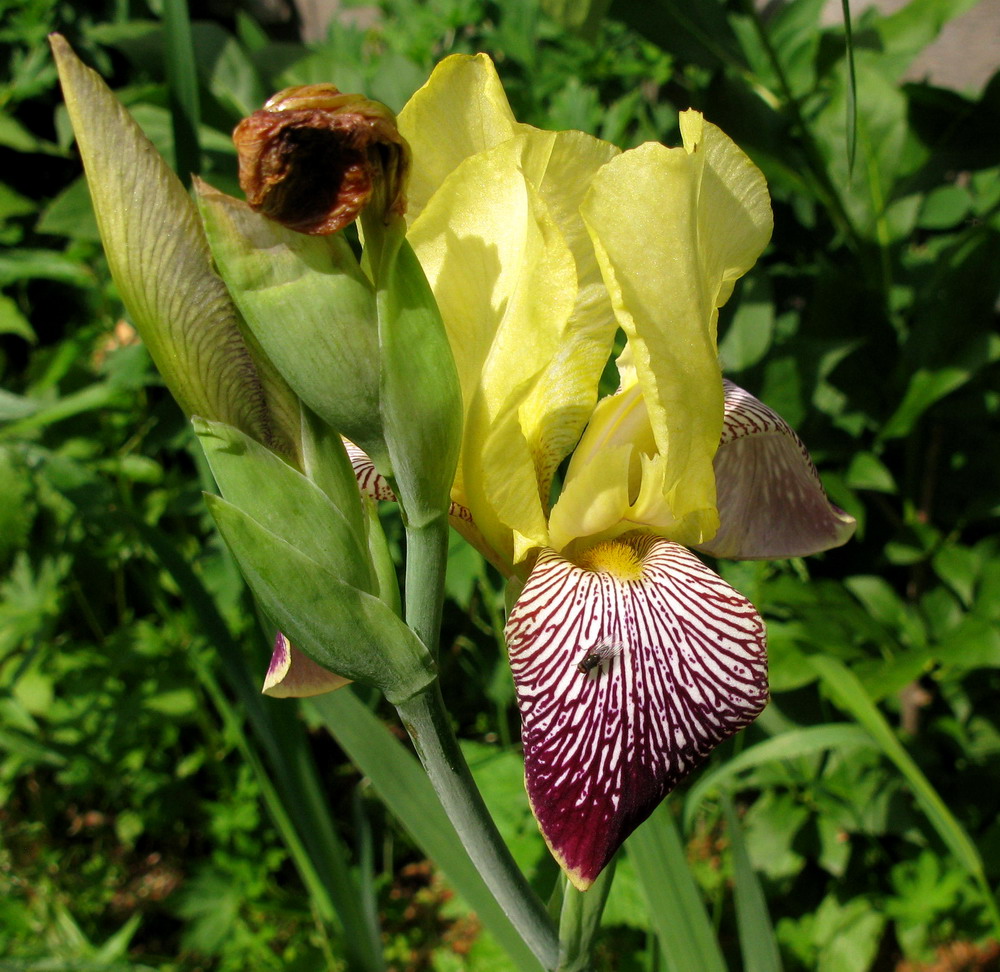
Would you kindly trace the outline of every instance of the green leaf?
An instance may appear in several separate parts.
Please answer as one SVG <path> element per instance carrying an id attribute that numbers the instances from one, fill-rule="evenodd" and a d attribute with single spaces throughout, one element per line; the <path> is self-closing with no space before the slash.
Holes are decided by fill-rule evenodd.
<path id="1" fill-rule="evenodd" d="M 647 904 L 650 923 L 661 944 L 663 964 L 667 972 L 726 972 L 726 965 L 700 893 L 689 868 L 676 823 L 667 804 L 661 804 L 627 841 L 628 854 L 636 870 Z"/>
<path id="2" fill-rule="evenodd" d="M 982 861 L 978 851 L 965 831 L 949 810 L 946 804 L 902 745 L 885 719 L 868 697 L 862 684 L 854 674 L 834 658 L 814 656 L 811 660 L 836 705 L 849 714 L 871 735 L 887 758 L 894 764 L 909 784 L 918 803 L 938 835 L 973 879 L 979 888 L 995 933 L 1000 932 L 1000 910 L 986 879 Z"/>
<path id="3" fill-rule="evenodd" d="M 0 183 L 0 220 L 6 220 L 12 217 L 22 216 L 35 212 L 38 206 L 36 202 L 23 195 L 4 183 Z"/>
<path id="4" fill-rule="evenodd" d="M 738 68 L 745 67 L 745 58 L 728 20 L 724 5 L 717 0 L 704 0 L 698 3 L 689 3 L 682 0 L 615 0 L 611 10 L 612 16 L 625 22 L 639 33 L 682 61 L 692 62 L 712 69 L 728 66 Z"/>
<path id="5" fill-rule="evenodd" d="M 199 144 L 200 108 L 197 74 L 187 0 L 163 0 L 164 42 L 165 63 L 174 137 L 175 169 L 185 184 L 189 183 L 190 175 L 199 173 L 201 164 L 201 149 Z"/>
<path id="6" fill-rule="evenodd" d="M 719 346 L 719 352 L 724 370 L 743 371 L 762 360 L 770 348 L 774 333 L 775 319 L 773 294 L 767 278 L 751 276 L 741 286 L 739 304 L 731 322 Z"/>
<path id="7" fill-rule="evenodd" d="M 298 406 L 290 413 L 287 390 L 252 354 L 240 331 L 237 316 L 223 283 L 213 271 L 207 243 L 194 205 L 180 182 L 98 76 L 77 59 L 62 36 L 50 37 L 67 105 L 87 175 L 96 214 L 110 269 L 131 317 L 175 398 L 185 412 L 227 422 L 286 454 L 294 454 Z"/>
<path id="8" fill-rule="evenodd" d="M 879 433 L 879 439 L 884 440 L 907 436 L 924 413 L 935 403 L 966 383 L 972 375 L 968 368 L 961 367 L 944 367 L 937 370 L 920 369 L 912 376 L 902 401 Z"/>
<path id="9" fill-rule="evenodd" d="M 892 494 L 896 493 L 898 488 L 891 472 L 876 455 L 870 452 L 860 452 L 853 455 L 847 471 L 847 485 L 854 489 L 864 489 Z"/>
<path id="10" fill-rule="evenodd" d="M 60 235 L 75 239 L 98 241 L 100 236 L 85 178 L 81 177 L 73 182 L 48 203 L 42 213 L 35 228 L 41 234 Z"/>
<path id="11" fill-rule="evenodd" d="M 293 468 L 271 451 L 232 427 L 195 418 L 193 424 L 217 482 L 226 500 L 259 524 L 323 567 L 347 585 L 369 593 L 375 593 L 375 584 L 359 517 L 352 523 L 321 488 Z M 357 485 L 350 466 L 340 468 L 341 475 L 348 476 L 360 511 Z"/>
<path id="12" fill-rule="evenodd" d="M 348 689 L 308 700 L 307 707 L 315 711 L 354 764 L 370 779 L 376 792 L 425 853 L 441 868 L 450 883 L 475 912 L 482 923 L 504 948 L 518 969 L 535 972 L 541 967 L 497 903 L 485 882 L 469 858 L 440 804 L 426 775 L 417 761 L 388 730 Z"/>
<path id="13" fill-rule="evenodd" d="M 595 34 L 600 23 L 611 4 L 611 0 L 541 0 L 541 7 L 548 15 L 562 25 L 580 33 L 587 37 L 591 37 Z"/>
<path id="14" fill-rule="evenodd" d="M 378 687 L 392 703 L 407 700 L 430 684 L 436 676 L 434 663 L 423 644 L 381 600 L 341 581 L 338 577 L 224 500 L 207 494 L 206 502 L 223 536 L 234 555 L 247 582 L 265 610 L 297 648 L 307 653 L 319 664 L 345 677 Z"/>
<path id="15" fill-rule="evenodd" d="M 710 793 L 720 789 L 724 791 L 737 786 L 739 773 L 774 762 L 810 757 L 829 749 L 838 750 L 859 747 L 873 748 L 876 744 L 868 732 L 858 726 L 839 724 L 829 724 L 791 730 L 752 746 L 703 775 L 689 790 L 684 806 L 685 826 L 691 826 L 698 809 Z"/>
<path id="16" fill-rule="evenodd" d="M 93 273 L 78 261 L 63 253 L 51 250 L 22 248 L 0 254 L 0 287 L 19 281 L 41 278 L 84 288 L 94 287 L 95 279 Z"/>
<path id="17" fill-rule="evenodd" d="M 19 336 L 32 343 L 37 342 L 37 337 L 28 320 L 21 311 L 17 303 L 12 298 L 0 293 L 0 334 L 13 334 Z"/>
<path id="18" fill-rule="evenodd" d="M 973 7 L 979 0 L 911 0 L 891 15 L 876 21 L 875 27 L 883 42 L 886 55 L 903 55 L 906 59 L 899 62 L 901 72 L 908 64 L 910 59 L 914 57 L 936 38 L 946 23 Z"/>
<path id="19" fill-rule="evenodd" d="M 742 828 L 730 799 L 727 795 L 722 801 L 725 815 L 733 862 L 735 907 L 744 972 L 781 972 L 782 965 L 763 889 L 751 863 L 744 840 Z"/>
<path id="20" fill-rule="evenodd" d="M 923 200 L 917 222 L 920 228 L 934 230 L 943 230 L 955 227 L 968 217 L 972 208 L 973 200 L 968 190 L 958 185 L 946 185 L 935 188 Z"/>

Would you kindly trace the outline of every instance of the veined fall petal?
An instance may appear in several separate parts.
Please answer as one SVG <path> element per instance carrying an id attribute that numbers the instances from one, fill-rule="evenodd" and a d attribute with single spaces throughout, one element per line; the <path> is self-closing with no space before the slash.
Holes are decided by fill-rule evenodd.
<path id="1" fill-rule="evenodd" d="M 545 839 L 576 887 L 587 888 L 627 836 L 647 817 L 674 785 L 704 759 L 714 747 L 754 719 L 768 699 L 764 626 L 754 607 L 682 546 L 645 534 L 632 534 L 591 547 L 572 562 L 543 550 L 510 615 L 506 632 L 521 715 L 528 795 Z"/>
<path id="2" fill-rule="evenodd" d="M 725 416 L 721 444 L 714 461 L 721 528 L 711 541 L 699 545 L 699 549 L 715 557 L 735 559 L 769 559 L 810 555 L 844 544 L 857 528 L 854 518 L 828 501 L 815 467 L 801 439 L 781 417 L 749 393 L 727 380 L 725 384 Z"/>
<path id="3" fill-rule="evenodd" d="M 375 204 L 383 218 L 406 211 L 405 188 L 410 151 L 398 131 L 393 114 L 386 106 L 356 94 L 345 94 L 329 83 L 291 87 L 271 97 L 262 109 L 242 120 L 233 133 L 239 159 L 240 183 L 252 208 L 293 230 L 313 235 L 330 235 L 353 221 L 367 205 Z"/>

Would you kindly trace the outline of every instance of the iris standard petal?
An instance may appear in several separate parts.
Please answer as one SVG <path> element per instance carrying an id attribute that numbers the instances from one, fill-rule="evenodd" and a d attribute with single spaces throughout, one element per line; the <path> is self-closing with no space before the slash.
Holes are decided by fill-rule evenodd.
<path id="1" fill-rule="evenodd" d="M 545 539 L 545 510 L 538 492 L 532 456 L 518 441 L 517 425 L 496 424 L 514 396 L 526 397 L 541 370 L 554 358 L 575 303 L 577 276 L 572 254 L 537 190 L 525 178 L 518 162 L 528 137 L 519 136 L 463 162 L 446 180 L 407 235 L 428 277 L 444 319 L 460 379 L 465 409 L 465 431 L 458 486 L 491 547 L 511 558 L 511 529 Z M 508 462 L 496 467 L 485 466 L 483 458 L 489 437 L 509 433 Z M 517 494 L 526 504 L 498 513 L 495 506 L 514 479 L 523 482 Z"/>
<path id="2" fill-rule="evenodd" d="M 414 94 L 398 116 L 398 129 L 410 145 L 414 162 L 408 185 L 408 222 L 416 219 L 447 176 L 460 162 L 509 138 L 523 126 L 516 122 L 493 64 L 486 54 L 472 55 L 452 55 L 439 63 L 426 83 Z"/>
<path id="3" fill-rule="evenodd" d="M 721 444 L 714 461 L 721 528 L 712 540 L 698 548 L 715 557 L 735 559 L 761 559 L 811 555 L 846 543 L 857 527 L 854 518 L 828 501 L 815 467 L 802 441 L 781 417 L 749 393 L 727 380 L 725 384 L 725 415 Z"/>
<path id="4" fill-rule="evenodd" d="M 276 633 L 272 656 L 262 690 L 263 694 L 276 698 L 299 697 L 310 697 L 330 692 L 349 684 L 350 680 L 324 668 L 303 653 L 294 648 L 280 631 Z"/>
<path id="5" fill-rule="evenodd" d="M 633 534 L 594 546 L 573 563 L 548 550 L 542 552 L 511 613 L 506 631 L 521 716 L 528 796 L 544 837 L 577 888 L 587 888 L 627 836 L 647 817 L 662 798 L 718 744 L 754 719 L 767 701 L 765 629 L 754 607 L 682 546 L 645 534 Z"/>
<path id="6" fill-rule="evenodd" d="M 649 143 L 609 161 L 597 175 L 581 210 L 591 233 L 618 321 L 628 337 L 637 380 L 642 386 L 659 455 L 663 457 L 666 495 L 674 519 L 682 523 L 705 514 L 703 540 L 712 535 L 710 510 L 714 504 L 713 457 L 721 436 L 723 411 L 721 376 L 717 362 L 716 333 L 718 309 L 731 293 L 734 280 L 754 263 L 772 231 L 770 211 L 764 177 L 729 139 L 697 113 L 683 113 L 681 121 L 684 148 L 669 149 Z"/>

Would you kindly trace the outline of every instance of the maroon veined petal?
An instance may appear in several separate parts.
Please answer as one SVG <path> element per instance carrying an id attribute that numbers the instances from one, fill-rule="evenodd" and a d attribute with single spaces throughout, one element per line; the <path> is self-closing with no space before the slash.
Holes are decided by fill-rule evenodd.
<path id="1" fill-rule="evenodd" d="M 330 692 L 349 684 L 350 680 L 324 668 L 295 648 L 279 630 L 276 634 L 272 656 L 262 690 L 263 694 L 277 698 L 298 697 L 309 697 Z"/>
<path id="2" fill-rule="evenodd" d="M 395 493 L 387 480 L 377 470 L 374 463 L 364 451 L 345 438 L 344 444 L 362 493 L 373 499 L 383 501 L 396 501 Z M 466 507 L 452 501 L 449 508 L 449 517 L 456 520 L 472 523 L 472 516 Z"/>
<path id="3" fill-rule="evenodd" d="M 344 444 L 362 493 L 372 499 L 379 500 L 396 501 L 396 497 L 389 483 L 377 470 L 374 463 L 366 453 L 349 440 L 344 439 Z M 449 518 L 451 526 L 505 576 L 512 576 L 513 566 L 505 562 L 486 542 L 475 523 L 468 508 L 452 500 L 449 507 Z"/>
<path id="4" fill-rule="evenodd" d="M 809 555 L 844 544 L 856 529 L 855 519 L 828 500 L 813 462 L 800 438 L 778 414 L 732 382 L 726 380 L 724 425 L 720 446 L 714 461 L 720 529 L 712 540 L 696 548 L 715 557 L 734 559 L 767 559 Z"/>
<path id="5" fill-rule="evenodd" d="M 548 845 L 574 885 L 586 890 L 632 831 L 646 819 L 659 802 L 721 742 L 752 721 L 767 703 L 765 626 L 752 605 L 682 546 L 647 534 L 632 534 L 593 547 L 572 563 L 549 549 L 542 552 L 508 620 L 506 634 L 521 716 L 527 790 L 534 813 Z"/>

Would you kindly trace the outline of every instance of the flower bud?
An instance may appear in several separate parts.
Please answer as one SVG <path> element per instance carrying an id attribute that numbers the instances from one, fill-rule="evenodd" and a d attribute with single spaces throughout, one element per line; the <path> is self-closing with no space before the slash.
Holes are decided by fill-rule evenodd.
<path id="1" fill-rule="evenodd" d="M 263 108 L 241 121 L 233 135 L 239 158 L 239 180 L 251 207 L 292 230 L 312 235 L 333 234 L 357 218 L 369 204 L 388 222 L 391 216 L 405 213 L 405 185 L 410 155 L 408 145 L 399 133 L 393 113 L 386 106 L 356 94 L 344 94 L 331 84 L 315 84 L 288 88 L 270 98 Z"/>

